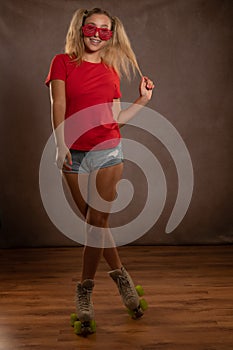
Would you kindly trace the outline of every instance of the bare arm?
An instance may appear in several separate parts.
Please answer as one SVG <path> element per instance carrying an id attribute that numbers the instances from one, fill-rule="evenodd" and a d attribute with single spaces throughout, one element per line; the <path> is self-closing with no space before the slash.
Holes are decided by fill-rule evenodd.
<path id="1" fill-rule="evenodd" d="M 154 87 L 154 86 L 153 82 L 146 77 L 143 77 L 140 83 L 139 90 L 140 96 L 127 108 L 123 110 L 121 110 L 120 101 L 119 99 L 115 99 L 113 105 L 113 114 L 114 118 L 118 123 L 121 128 L 124 124 L 125 124 L 131 119 L 148 103 L 152 96 L 152 91 Z"/>
<path id="2" fill-rule="evenodd" d="M 65 143 L 64 136 L 64 124 L 62 127 L 58 128 L 59 125 L 64 122 L 65 118 L 66 105 L 65 84 L 64 80 L 53 80 L 50 84 L 50 89 L 51 111 L 51 118 L 54 135 L 57 148 L 57 153 L 56 158 L 58 167 L 60 168 L 64 167 L 69 169 L 71 168 L 67 165 L 71 163 L 71 155 L 68 148 Z M 64 164 L 64 158 L 67 157 L 67 161 Z"/>
<path id="3" fill-rule="evenodd" d="M 65 91 L 65 82 L 61 80 L 53 80 L 50 84 L 50 89 L 51 111 L 51 118 L 56 144 L 57 146 L 65 144 L 64 143 L 64 131 L 63 133 L 61 129 L 59 134 L 57 129 L 56 128 L 64 121 L 65 117 L 66 104 Z"/>

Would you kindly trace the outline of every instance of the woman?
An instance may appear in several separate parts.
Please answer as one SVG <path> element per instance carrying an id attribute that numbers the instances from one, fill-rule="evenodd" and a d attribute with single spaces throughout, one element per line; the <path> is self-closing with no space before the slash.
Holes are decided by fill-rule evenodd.
<path id="1" fill-rule="evenodd" d="M 151 98 L 154 85 L 150 79 L 142 76 L 139 88 L 139 97 L 130 107 L 124 110 L 120 110 L 120 78 L 123 73 L 130 79 L 130 68 L 141 73 L 127 36 L 120 20 L 101 9 L 96 8 L 89 11 L 81 9 L 76 11 L 72 19 L 66 38 L 65 53 L 56 55 L 52 61 L 46 83 L 50 88 L 52 123 L 57 149 L 56 161 L 62 171 L 73 197 L 86 222 L 86 231 L 87 243 L 84 248 L 81 281 L 77 284 L 76 295 L 76 305 L 79 322 L 75 323 L 77 334 L 93 332 L 94 328 L 93 324 L 94 314 L 91 296 L 94 285 L 94 277 L 100 260 L 103 255 L 111 269 L 110 275 L 117 285 L 123 301 L 126 306 L 131 312 L 133 318 L 141 317 L 143 313 L 136 290 L 128 273 L 122 265 L 117 249 L 113 244 L 109 247 L 98 243 L 106 239 L 112 239 L 108 223 L 110 206 L 116 195 L 116 184 L 121 178 L 123 167 L 119 127 L 128 122 Z M 112 105 L 112 110 L 105 113 L 103 122 L 101 113 L 87 114 L 78 123 L 84 123 L 88 130 L 76 140 L 71 146 L 67 146 L 64 129 L 57 127 L 73 114 L 93 106 L 99 106 L 103 104 Z M 103 199 L 109 203 L 109 210 L 100 210 L 91 204 L 96 202 L 96 188 Z M 97 240 L 98 244 L 91 244 L 93 237 Z M 86 196 L 83 196 L 83 186 L 86 191 Z"/>

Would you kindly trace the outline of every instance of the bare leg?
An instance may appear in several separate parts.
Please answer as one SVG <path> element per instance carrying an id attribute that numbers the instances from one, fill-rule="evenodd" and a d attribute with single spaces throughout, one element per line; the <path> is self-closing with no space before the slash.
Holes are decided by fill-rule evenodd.
<path id="1" fill-rule="evenodd" d="M 114 166 L 100 169 L 97 175 L 93 174 L 89 176 L 84 174 L 80 175 L 74 174 L 64 174 L 72 195 L 80 211 L 86 220 L 89 228 L 91 227 L 91 232 L 87 232 L 87 234 L 96 235 L 101 235 L 101 231 L 104 227 L 105 234 L 108 230 L 110 235 L 112 234 L 108 228 L 108 223 L 109 211 L 104 213 L 92 208 L 87 205 L 87 197 L 94 201 L 95 192 L 94 188 L 96 187 L 100 195 L 104 200 L 109 201 L 109 209 L 115 197 L 116 191 L 116 183 L 120 180 L 123 168 L 122 163 Z M 86 245 L 83 251 L 83 259 L 82 276 L 81 281 L 88 279 L 94 279 L 97 268 L 102 255 L 103 255 L 111 269 L 121 268 L 122 265 L 116 247 L 109 248 L 97 247 Z M 83 199 L 79 186 L 81 182 L 82 194 L 86 188 L 85 198 Z"/>
<path id="2" fill-rule="evenodd" d="M 63 177 L 64 177 L 69 188 L 73 198 L 79 210 L 84 218 L 86 218 L 87 211 L 88 207 L 87 202 L 87 197 L 88 193 L 87 192 L 88 188 L 89 174 L 79 174 L 67 173 L 63 173 Z M 79 186 L 80 184 L 82 187 L 82 194 L 79 187 Z"/>
<path id="3" fill-rule="evenodd" d="M 81 282 L 82 282 L 87 279 L 90 279 L 94 280 L 94 279 L 98 265 L 101 259 L 103 253 L 103 249 L 101 248 L 96 248 L 88 246 L 85 246 L 83 252 L 83 262 L 82 271 Z"/>
<path id="4" fill-rule="evenodd" d="M 95 180 L 93 176 L 90 180 L 90 186 L 96 186 L 99 193 L 103 199 L 110 202 L 109 211 L 111 206 L 111 201 L 115 200 L 116 190 L 116 186 L 118 182 L 121 178 L 123 169 L 123 164 L 121 164 L 114 166 L 100 169 L 96 177 L 96 184 L 91 183 Z M 122 265 L 118 252 L 117 248 L 113 246 L 114 247 L 108 248 L 103 248 L 103 255 L 111 269 L 117 269 L 122 267 Z M 108 229 L 104 232 L 108 232 L 110 241 L 112 239 L 110 229 Z M 107 219 L 104 223 L 107 228 L 108 226 L 108 220 L 109 212 L 105 219 Z M 93 212 L 93 215 L 96 215 L 98 213 Z"/>
<path id="5" fill-rule="evenodd" d="M 119 269 L 121 269 L 122 265 L 118 252 L 117 248 L 113 247 L 114 248 L 105 248 L 103 254 L 103 255 L 109 266 L 112 270 Z"/>
<path id="6" fill-rule="evenodd" d="M 70 190 L 73 198 L 76 204 L 84 219 L 86 219 L 88 208 L 87 202 L 89 174 L 73 174 L 63 173 Z M 101 257 L 103 249 L 102 248 L 84 247 L 83 254 L 82 275 L 81 282 L 86 279 L 94 279 L 95 272 Z M 80 187 L 83 187 L 81 192 Z"/>

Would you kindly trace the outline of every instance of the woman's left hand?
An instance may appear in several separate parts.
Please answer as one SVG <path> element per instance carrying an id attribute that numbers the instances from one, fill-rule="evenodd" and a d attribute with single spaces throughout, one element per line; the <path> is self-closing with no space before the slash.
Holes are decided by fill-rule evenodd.
<path id="1" fill-rule="evenodd" d="M 154 85 L 153 81 L 149 79 L 150 78 L 144 76 L 143 78 L 142 76 L 141 82 L 139 88 L 139 92 L 141 97 L 144 97 L 148 99 L 148 102 L 151 99 L 153 90 L 154 89 Z"/>

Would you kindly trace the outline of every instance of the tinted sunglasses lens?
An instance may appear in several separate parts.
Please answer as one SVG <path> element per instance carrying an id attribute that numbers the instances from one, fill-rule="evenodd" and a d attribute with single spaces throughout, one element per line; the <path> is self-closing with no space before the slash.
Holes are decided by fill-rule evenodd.
<path id="1" fill-rule="evenodd" d="M 84 25 L 82 28 L 83 34 L 88 37 L 94 36 L 97 28 L 95 27 L 97 26 L 89 25 Z"/>
<path id="2" fill-rule="evenodd" d="M 94 36 L 96 32 L 97 31 L 98 31 L 100 39 L 103 40 L 107 41 L 108 40 L 112 37 L 112 31 L 107 28 L 98 28 L 95 26 L 91 24 L 87 24 L 82 27 L 82 29 L 84 36 L 89 37 Z"/>
<path id="3" fill-rule="evenodd" d="M 99 36 L 101 40 L 109 40 L 112 36 L 112 31 L 106 28 L 102 28 L 104 29 L 99 29 Z"/>

